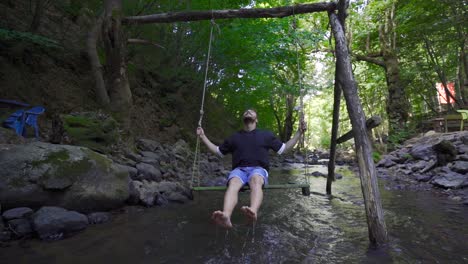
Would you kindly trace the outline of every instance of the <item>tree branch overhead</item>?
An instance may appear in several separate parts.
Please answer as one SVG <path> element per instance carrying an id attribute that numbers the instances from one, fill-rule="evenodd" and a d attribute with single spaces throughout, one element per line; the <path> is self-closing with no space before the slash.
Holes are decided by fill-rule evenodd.
<path id="1" fill-rule="evenodd" d="M 133 16 L 127 17 L 122 20 L 123 24 L 137 24 L 160 23 L 184 22 L 193 21 L 216 19 L 245 18 L 280 18 L 290 16 L 297 14 L 311 13 L 315 12 L 332 11 L 336 9 L 336 2 L 319 2 L 321 3 L 302 4 L 272 8 L 233 9 L 223 10 L 193 11 L 171 12 L 158 14 L 139 16 Z"/>

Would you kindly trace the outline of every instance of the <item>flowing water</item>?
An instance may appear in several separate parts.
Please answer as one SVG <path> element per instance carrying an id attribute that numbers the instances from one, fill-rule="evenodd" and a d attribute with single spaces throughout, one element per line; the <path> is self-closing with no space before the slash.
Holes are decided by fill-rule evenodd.
<path id="1" fill-rule="evenodd" d="M 389 246 L 384 250 L 369 250 L 367 226 L 359 180 L 357 176 L 341 171 L 348 175 L 333 184 L 334 199 L 324 195 L 326 179 L 310 177 L 313 193 L 310 197 L 302 196 L 300 190 L 270 190 L 266 192 L 258 221 L 255 226 L 247 225 L 237 207 L 233 215 L 234 228 L 227 232 L 212 225 L 209 220 L 211 212 L 222 207 L 223 192 L 205 192 L 196 194 L 193 202 L 186 204 L 133 210 L 115 215 L 111 223 L 93 226 L 71 238 L 54 242 L 44 242 L 29 240 L 0 249 L 0 263 L 172 263 L 468 263 L 468 207 L 456 204 L 446 199 L 427 192 L 385 190 L 381 181 L 381 194 L 390 241 Z M 303 181 L 302 170 L 290 171 L 274 171 L 269 182 L 278 183 Z M 249 193 L 240 193 L 240 205 L 247 204 Z M 324 170 L 323 166 L 311 170 Z"/>

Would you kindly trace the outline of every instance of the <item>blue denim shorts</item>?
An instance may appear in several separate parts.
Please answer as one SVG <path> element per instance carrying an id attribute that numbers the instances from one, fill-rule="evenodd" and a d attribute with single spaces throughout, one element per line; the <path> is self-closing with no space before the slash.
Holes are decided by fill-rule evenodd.
<path id="1" fill-rule="evenodd" d="M 231 172 L 228 177 L 228 183 L 232 178 L 236 177 L 240 179 L 244 185 L 249 183 L 250 180 L 253 175 L 259 175 L 263 177 L 264 181 L 264 185 L 268 185 L 268 173 L 264 168 L 260 167 L 238 167 L 231 171 Z"/>

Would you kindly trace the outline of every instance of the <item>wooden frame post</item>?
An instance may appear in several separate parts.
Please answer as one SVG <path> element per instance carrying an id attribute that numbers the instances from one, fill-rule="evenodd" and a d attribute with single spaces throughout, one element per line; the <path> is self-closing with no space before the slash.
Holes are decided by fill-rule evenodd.
<path id="1" fill-rule="evenodd" d="M 342 87 L 353 130 L 355 143 L 355 147 L 359 168 L 359 174 L 361 182 L 361 187 L 364 199 L 368 225 L 369 237 L 372 246 L 379 247 L 387 242 L 387 232 L 384 220 L 377 180 L 377 175 L 375 165 L 372 159 L 372 148 L 367 133 L 363 109 L 357 91 L 357 86 L 354 79 L 349 52 L 346 39 L 343 28 L 337 15 L 333 12 L 329 12 L 329 17 L 331 26 L 335 39 L 336 61 L 336 67 L 338 71 L 336 82 Z"/>
<path id="2" fill-rule="evenodd" d="M 332 192 L 331 188 L 332 186 L 332 182 L 335 181 L 335 171 L 336 151 L 338 131 L 341 94 L 342 89 L 340 85 L 336 80 L 339 73 L 338 66 L 340 65 L 336 65 L 335 74 L 334 94 L 333 115 L 331 135 L 330 148 L 330 152 L 328 166 L 328 171 L 326 187 L 326 193 L 331 196 Z"/>
<path id="3" fill-rule="evenodd" d="M 339 64 L 336 64 L 335 72 L 334 95 L 333 115 L 330 145 L 330 152 L 328 166 L 328 171 L 326 187 L 326 191 L 327 195 L 332 195 L 332 182 L 335 181 L 335 173 L 336 151 L 337 141 L 339 121 L 339 117 L 341 96 L 342 87 L 341 87 L 339 82 L 336 81 L 341 73 L 340 74 Z M 349 5 L 349 0 L 338 0 L 337 6 L 336 10 L 338 10 L 338 17 L 344 32 L 345 30 L 345 20 L 347 16 L 347 9 Z"/>

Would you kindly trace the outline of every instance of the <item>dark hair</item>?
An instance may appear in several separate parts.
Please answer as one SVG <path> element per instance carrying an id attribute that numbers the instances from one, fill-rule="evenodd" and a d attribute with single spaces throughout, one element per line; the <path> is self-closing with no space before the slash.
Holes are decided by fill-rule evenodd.
<path id="1" fill-rule="evenodd" d="M 258 113 L 256 109 L 254 108 L 246 108 L 243 113 L 244 113 L 250 110 L 253 111 L 258 115 Z"/>

